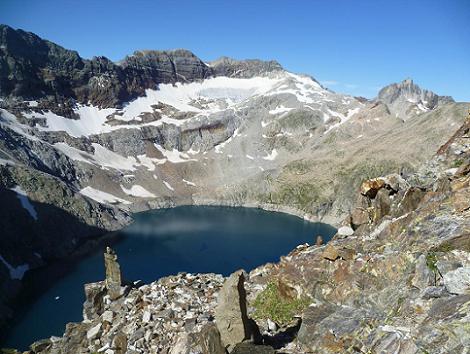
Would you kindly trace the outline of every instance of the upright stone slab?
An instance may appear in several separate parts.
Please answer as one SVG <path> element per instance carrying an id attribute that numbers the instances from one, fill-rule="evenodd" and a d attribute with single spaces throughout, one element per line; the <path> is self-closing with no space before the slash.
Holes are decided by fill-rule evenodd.
<path id="1" fill-rule="evenodd" d="M 215 321 L 221 337 L 222 342 L 230 353 L 235 345 L 251 337 L 250 322 L 247 315 L 246 298 L 246 293 L 244 287 L 244 272 L 241 270 L 232 274 L 225 282 L 218 296 L 217 306 L 215 310 Z"/>
<path id="2" fill-rule="evenodd" d="M 121 296 L 122 294 L 121 288 L 122 284 L 120 266 L 117 260 L 117 256 L 115 252 L 108 246 L 104 254 L 104 258 L 106 274 L 106 278 L 105 282 L 108 293 L 111 299 L 114 300 Z"/>

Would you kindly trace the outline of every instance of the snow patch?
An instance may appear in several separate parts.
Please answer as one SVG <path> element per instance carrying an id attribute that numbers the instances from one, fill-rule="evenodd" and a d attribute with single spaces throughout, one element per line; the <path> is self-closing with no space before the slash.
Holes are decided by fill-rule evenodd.
<path id="1" fill-rule="evenodd" d="M 182 180 L 183 182 L 190 186 L 191 186 L 195 187 L 196 185 L 196 184 L 187 180 L 183 179 Z"/>
<path id="2" fill-rule="evenodd" d="M 60 151 L 73 160 L 84 162 L 90 164 L 96 165 L 103 169 L 112 168 L 118 170 L 135 171 L 137 166 L 145 166 L 149 169 L 148 160 L 144 160 L 140 165 L 134 157 L 125 157 L 114 152 L 96 143 L 92 143 L 94 150 L 94 155 L 70 146 L 63 142 L 54 144 L 55 148 Z"/>
<path id="3" fill-rule="evenodd" d="M 199 161 L 196 159 L 191 159 L 187 153 L 181 152 L 176 149 L 171 150 L 173 151 L 167 150 L 158 144 L 154 144 L 154 145 L 162 154 L 167 160 L 168 161 L 172 163 L 179 163 L 193 161 Z"/>
<path id="4" fill-rule="evenodd" d="M 268 156 L 261 157 L 265 160 L 267 160 L 271 161 L 275 160 L 278 155 L 278 153 L 276 149 L 273 149 L 270 154 L 266 155 Z"/>
<path id="5" fill-rule="evenodd" d="M 38 217 L 37 212 L 35 208 L 30 201 L 28 197 L 26 192 L 19 186 L 18 185 L 13 188 L 9 189 L 17 193 L 17 198 L 19 199 L 22 206 L 25 210 L 27 210 L 30 215 L 34 220 L 38 220 Z"/>
<path id="6" fill-rule="evenodd" d="M 274 109 L 269 111 L 269 114 L 274 115 L 288 112 L 294 109 L 295 108 L 292 108 L 284 107 L 282 104 Z"/>
<path id="7" fill-rule="evenodd" d="M 139 185 L 132 185 L 130 189 L 126 188 L 122 185 L 120 185 L 121 188 L 125 194 L 136 197 L 147 198 L 152 198 L 156 197 L 154 194 L 148 191 L 143 187 Z"/>
<path id="8" fill-rule="evenodd" d="M 87 186 L 79 191 L 79 193 L 100 203 L 105 204 L 114 204 L 118 203 L 127 204 L 125 205 L 132 204 L 128 201 L 120 198 L 113 195 L 112 194 L 101 191 L 89 186 Z"/>
<path id="9" fill-rule="evenodd" d="M 169 190 L 174 191 L 174 189 L 167 181 L 163 181 L 163 183 Z"/>
<path id="10" fill-rule="evenodd" d="M 222 154 L 222 149 L 234 139 L 232 138 L 234 138 L 240 135 L 239 132 L 239 128 L 235 129 L 232 136 L 230 137 L 225 141 L 215 146 L 215 153 Z"/>
<path id="11" fill-rule="evenodd" d="M 25 264 L 15 267 L 11 266 L 0 254 L 0 260 L 8 269 L 10 274 L 10 278 L 13 279 L 21 280 L 24 276 L 25 273 L 30 269 L 29 264 Z"/>

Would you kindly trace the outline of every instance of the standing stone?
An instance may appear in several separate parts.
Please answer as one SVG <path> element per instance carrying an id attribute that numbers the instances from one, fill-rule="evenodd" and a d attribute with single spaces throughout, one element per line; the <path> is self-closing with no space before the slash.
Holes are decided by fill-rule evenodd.
<path id="1" fill-rule="evenodd" d="M 247 315 L 246 294 L 244 287 L 244 272 L 240 270 L 231 275 L 225 282 L 218 296 L 217 305 L 215 311 L 215 321 L 221 337 L 222 342 L 230 353 L 236 344 L 250 338 L 252 334 L 251 325 L 250 321 Z"/>
<path id="2" fill-rule="evenodd" d="M 104 256 L 106 274 L 106 278 L 105 282 L 108 293 L 111 299 L 114 300 L 120 297 L 122 293 L 121 290 L 122 281 L 121 276 L 120 266 L 117 260 L 117 256 L 113 250 L 109 247 L 107 247 Z"/>

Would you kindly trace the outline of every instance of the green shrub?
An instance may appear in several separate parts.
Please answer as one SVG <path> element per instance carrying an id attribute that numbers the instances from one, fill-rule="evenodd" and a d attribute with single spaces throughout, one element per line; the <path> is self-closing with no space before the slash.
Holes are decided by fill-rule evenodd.
<path id="1" fill-rule="evenodd" d="M 292 322 L 295 315 L 301 314 L 306 307 L 310 304 L 310 300 L 306 297 L 299 299 L 288 299 L 280 295 L 278 284 L 274 282 L 270 282 L 267 286 L 256 298 L 253 304 L 255 310 L 253 317 L 257 319 L 270 319 L 281 326 L 286 325 Z"/>

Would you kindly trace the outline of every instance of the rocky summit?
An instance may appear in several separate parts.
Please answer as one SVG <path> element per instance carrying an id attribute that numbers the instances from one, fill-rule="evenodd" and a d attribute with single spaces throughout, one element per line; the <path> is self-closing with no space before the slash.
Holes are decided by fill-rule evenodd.
<path id="1" fill-rule="evenodd" d="M 385 87 L 371 100 L 333 92 L 309 76 L 289 72 L 275 61 L 220 59 L 206 63 L 187 50 L 139 50 L 116 63 L 104 57 L 82 58 L 76 53 L 28 32 L 0 25 L 0 197 L 0 327 L 6 326 L 12 317 L 15 297 L 21 292 L 24 276 L 31 270 L 92 250 L 105 234 L 131 223 L 133 212 L 184 205 L 216 205 L 249 206 L 290 213 L 311 220 L 327 222 L 339 227 L 335 240 L 325 245 L 301 246 L 276 264 L 267 265 L 244 275 L 243 271 L 226 280 L 217 275 L 181 274 L 144 285 L 123 284 L 115 255 L 110 249 L 106 257 L 107 280 L 102 283 L 87 285 L 83 323 L 70 324 L 62 338 L 52 338 L 32 345 L 32 352 L 194 352 L 287 352 L 458 353 L 468 346 L 467 296 L 468 288 L 468 245 L 466 233 L 467 143 L 469 104 L 420 88 L 410 79 Z M 234 293 L 240 306 L 228 307 Z"/>

